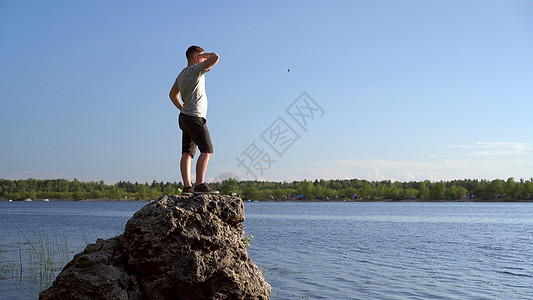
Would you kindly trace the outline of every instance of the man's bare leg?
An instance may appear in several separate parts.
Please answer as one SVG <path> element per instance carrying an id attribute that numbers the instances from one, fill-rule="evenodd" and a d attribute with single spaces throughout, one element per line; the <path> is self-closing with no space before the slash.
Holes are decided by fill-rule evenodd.
<path id="1" fill-rule="evenodd" d="M 194 190 L 194 194 L 219 194 L 219 192 L 210 188 L 205 182 L 205 175 L 207 167 L 210 157 L 213 153 L 201 153 L 198 159 L 196 166 L 196 184 Z"/>
<path id="2" fill-rule="evenodd" d="M 198 185 L 204 183 L 207 166 L 209 162 L 210 157 L 213 153 L 201 153 L 198 159 L 196 166 L 196 185 Z"/>
<path id="3" fill-rule="evenodd" d="M 191 167 L 192 155 L 184 152 L 182 155 L 180 163 L 180 169 L 183 180 L 184 187 L 190 187 L 192 186 L 191 177 Z"/>

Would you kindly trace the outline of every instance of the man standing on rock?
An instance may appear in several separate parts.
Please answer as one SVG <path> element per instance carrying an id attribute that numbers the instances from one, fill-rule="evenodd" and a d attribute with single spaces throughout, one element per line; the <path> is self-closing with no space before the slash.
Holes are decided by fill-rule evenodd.
<path id="1" fill-rule="evenodd" d="M 218 63 L 219 57 L 217 53 L 205 53 L 201 47 L 195 46 L 190 46 L 186 52 L 188 64 L 178 75 L 170 91 L 169 96 L 173 103 L 180 111 L 178 120 L 179 126 L 182 131 L 182 155 L 180 163 L 180 169 L 184 185 L 183 194 L 218 194 L 219 192 L 212 189 L 204 182 L 206 170 L 210 157 L 213 152 L 213 148 L 209 132 L 206 125 L 207 103 L 207 98 L 205 90 L 205 73 Z M 200 151 L 200 155 L 197 161 L 196 168 L 196 183 L 193 188 L 191 178 L 191 163 L 198 147 Z M 183 102 L 179 99 L 180 92 Z"/>

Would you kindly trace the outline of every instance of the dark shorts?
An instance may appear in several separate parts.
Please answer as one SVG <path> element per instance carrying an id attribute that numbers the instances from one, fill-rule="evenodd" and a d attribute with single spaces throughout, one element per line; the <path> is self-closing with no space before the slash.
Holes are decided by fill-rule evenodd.
<path id="1" fill-rule="evenodd" d="M 179 118 L 179 126 L 182 131 L 182 153 L 189 153 L 194 157 L 198 146 L 201 153 L 213 153 L 213 148 L 210 136 L 208 129 L 206 125 L 206 119 L 201 117 L 195 117 L 180 113 Z"/>

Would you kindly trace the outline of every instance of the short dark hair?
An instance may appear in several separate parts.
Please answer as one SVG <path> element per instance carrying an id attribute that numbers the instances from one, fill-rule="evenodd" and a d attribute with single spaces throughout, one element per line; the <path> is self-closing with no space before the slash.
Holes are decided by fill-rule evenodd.
<path id="1" fill-rule="evenodd" d="M 193 55 L 197 53 L 204 52 L 204 51 L 205 50 L 198 46 L 192 45 L 186 51 L 186 56 L 188 60 L 192 55 Z"/>

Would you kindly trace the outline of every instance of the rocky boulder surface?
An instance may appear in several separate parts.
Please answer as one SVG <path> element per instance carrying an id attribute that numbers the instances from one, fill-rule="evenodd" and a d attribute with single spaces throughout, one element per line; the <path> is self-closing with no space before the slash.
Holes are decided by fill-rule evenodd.
<path id="1" fill-rule="evenodd" d="M 126 224 L 124 234 L 107 240 L 98 239 L 95 244 L 89 244 L 83 252 L 75 255 L 72 261 L 65 266 L 50 288 L 40 293 L 39 300 L 55 299 L 207 299 L 269 299 L 271 288 L 264 278 L 261 270 L 248 256 L 244 240 L 244 203 L 239 197 L 218 195 L 200 195 L 191 197 L 187 196 L 164 196 L 140 209 Z"/>

